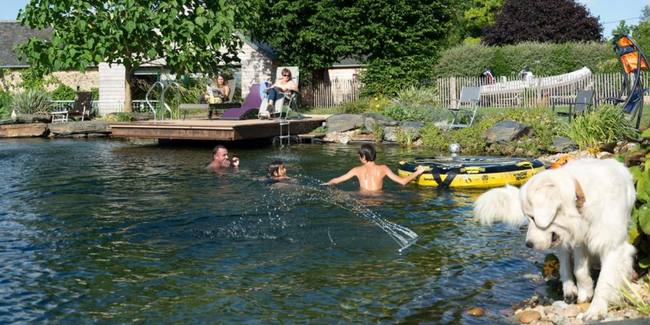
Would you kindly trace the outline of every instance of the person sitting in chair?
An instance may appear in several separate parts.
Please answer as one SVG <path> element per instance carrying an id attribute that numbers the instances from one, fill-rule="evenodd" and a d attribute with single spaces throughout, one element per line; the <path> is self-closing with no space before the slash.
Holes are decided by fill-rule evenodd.
<path id="1" fill-rule="evenodd" d="M 217 82 L 215 86 L 210 89 L 208 86 L 208 91 L 203 95 L 199 99 L 199 103 L 220 103 L 228 101 L 231 90 L 227 84 L 223 75 L 218 74 L 217 78 Z M 213 93 L 210 96 L 210 90 Z"/>
<path id="2" fill-rule="evenodd" d="M 296 84 L 292 79 L 291 71 L 287 68 L 284 68 L 281 72 L 282 78 L 274 83 L 272 86 L 267 89 L 268 93 L 268 103 L 267 112 L 263 112 L 268 118 L 272 113 L 274 111 L 275 101 L 284 97 L 284 93 L 288 91 L 298 91 L 298 88 Z"/>

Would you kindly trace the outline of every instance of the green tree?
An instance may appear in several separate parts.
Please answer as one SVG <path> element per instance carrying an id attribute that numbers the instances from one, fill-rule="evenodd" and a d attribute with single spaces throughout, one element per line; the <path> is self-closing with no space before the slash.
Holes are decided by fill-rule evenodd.
<path id="1" fill-rule="evenodd" d="M 464 12 L 464 17 L 466 21 L 467 29 L 470 37 L 476 38 L 481 36 L 482 30 L 488 25 L 495 23 L 497 15 L 499 14 L 506 0 L 474 0 L 473 5 Z"/>
<path id="2" fill-rule="evenodd" d="M 627 25 L 626 24 L 625 20 L 621 20 L 619 24 L 616 28 L 612 30 L 612 37 L 616 37 L 620 35 L 630 35 L 630 34 L 632 27 Z"/>
<path id="3" fill-rule="evenodd" d="M 650 5 L 646 5 L 642 10 L 641 20 L 642 22 L 649 21 L 650 21 Z"/>
<path id="4" fill-rule="evenodd" d="M 246 23 L 246 2 L 235 0 L 205 1 L 199 0 L 120 0 L 98 1 L 64 0 L 31 0 L 29 5 L 19 11 L 18 18 L 22 24 L 37 29 L 52 28 L 51 41 L 34 38 L 15 47 L 19 56 L 25 56 L 28 63 L 45 73 L 58 70 L 75 69 L 83 72 L 90 65 L 96 65 L 102 62 L 125 65 L 126 86 L 125 110 L 131 111 L 131 90 L 133 71 L 145 63 L 150 63 L 162 58 L 171 73 L 204 72 L 216 71 L 220 64 L 234 62 L 240 44 L 237 38 L 232 36 L 236 21 L 242 25 Z"/>
<path id="5" fill-rule="evenodd" d="M 432 0 L 362 0 L 358 1 L 314 0 L 277 1 L 255 0 L 255 6 L 259 21 L 251 24 L 251 33 L 254 39 L 263 40 L 278 50 L 278 56 L 283 63 L 297 65 L 309 71 L 327 68 L 340 59 L 351 57 L 371 65 L 375 62 L 383 61 L 379 65 L 396 64 L 392 77 L 405 82 L 414 78 L 413 69 L 430 69 L 434 60 L 444 43 L 454 19 L 458 1 Z M 421 61 L 421 65 L 414 65 L 413 61 Z M 384 73 L 384 79 L 389 77 Z"/>

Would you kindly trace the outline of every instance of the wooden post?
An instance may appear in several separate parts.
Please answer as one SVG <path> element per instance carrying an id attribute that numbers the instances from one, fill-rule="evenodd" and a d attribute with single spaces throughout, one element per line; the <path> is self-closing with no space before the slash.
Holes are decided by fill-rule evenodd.
<path id="1" fill-rule="evenodd" d="M 454 77 L 452 77 L 449 79 L 450 83 L 449 89 L 450 103 L 450 107 L 456 107 L 457 103 L 456 83 L 456 78 Z"/>

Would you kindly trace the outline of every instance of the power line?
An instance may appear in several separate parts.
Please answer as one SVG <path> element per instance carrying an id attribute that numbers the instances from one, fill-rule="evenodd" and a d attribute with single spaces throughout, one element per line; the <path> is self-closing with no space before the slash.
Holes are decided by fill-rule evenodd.
<path id="1" fill-rule="evenodd" d="M 640 15 L 639 17 L 635 17 L 622 19 L 614 21 L 600 23 L 602 24 L 605 25 L 603 24 L 619 23 L 624 20 L 626 21 L 629 20 L 634 20 L 643 18 Z"/>

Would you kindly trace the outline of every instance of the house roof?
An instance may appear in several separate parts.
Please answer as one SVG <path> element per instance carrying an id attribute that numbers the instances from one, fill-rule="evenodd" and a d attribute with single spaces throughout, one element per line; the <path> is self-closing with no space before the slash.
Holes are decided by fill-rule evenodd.
<path id="1" fill-rule="evenodd" d="M 51 28 L 39 30 L 32 29 L 27 26 L 22 26 L 18 20 L 0 20 L 0 67 L 7 67 L 11 68 L 16 67 L 28 67 L 24 60 L 18 60 L 17 55 L 12 50 L 15 45 L 24 44 L 32 37 L 36 37 L 49 40 L 51 36 L 52 29 Z"/>
<path id="2" fill-rule="evenodd" d="M 352 58 L 344 58 L 337 62 L 332 65 L 333 68 L 354 68 L 363 67 L 364 65 L 357 60 Z"/>
<path id="3" fill-rule="evenodd" d="M 235 35 L 237 36 L 254 50 L 260 52 L 264 55 L 274 60 L 278 60 L 277 55 L 270 45 L 257 41 L 252 41 L 247 38 L 249 37 L 247 37 L 240 32 L 239 31 L 235 31 Z"/>

